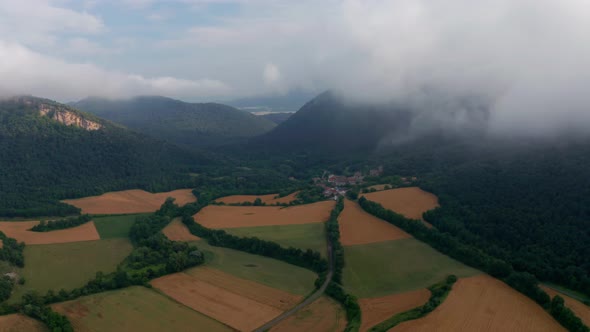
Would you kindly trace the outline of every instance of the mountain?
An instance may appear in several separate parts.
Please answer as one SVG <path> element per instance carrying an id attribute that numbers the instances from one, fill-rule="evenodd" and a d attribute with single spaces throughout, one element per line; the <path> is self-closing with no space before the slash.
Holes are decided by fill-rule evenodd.
<path id="1" fill-rule="evenodd" d="M 50 100 L 26 96 L 0 99 L 0 155 L 0 216 L 28 216 L 61 215 L 75 213 L 76 209 L 57 202 L 57 200 L 98 194 L 112 190 L 139 188 L 154 191 L 161 191 L 185 186 L 190 179 L 188 172 L 195 167 L 208 164 L 211 160 L 195 153 L 189 153 L 173 145 L 153 139 L 92 115 Z"/>
<path id="2" fill-rule="evenodd" d="M 263 134 L 273 128 L 275 124 L 271 121 L 223 104 L 209 103 L 188 103 L 168 98 L 151 96 L 152 97 L 138 97 L 126 100 L 113 100 L 92 97 L 82 100 L 71 105 L 82 110 L 160 139 L 184 146 L 199 147 L 224 144 Z"/>
<path id="3" fill-rule="evenodd" d="M 259 115 L 258 116 L 265 118 L 277 124 L 280 124 L 284 122 L 291 117 L 294 113 L 292 112 L 279 112 L 277 113 L 270 113 Z"/>
<path id="4" fill-rule="evenodd" d="M 226 102 L 227 104 L 246 111 L 255 112 L 270 112 L 274 113 L 291 112 L 295 112 L 311 99 L 315 97 L 316 94 L 311 92 L 300 89 L 295 89 L 283 94 L 275 94 L 247 97 L 236 99 Z"/>

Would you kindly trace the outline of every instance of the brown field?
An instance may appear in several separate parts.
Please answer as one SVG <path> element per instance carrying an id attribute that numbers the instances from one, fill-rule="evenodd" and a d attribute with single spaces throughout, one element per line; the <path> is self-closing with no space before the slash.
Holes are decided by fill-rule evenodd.
<path id="1" fill-rule="evenodd" d="M 248 289 L 253 283 L 249 281 L 239 279 L 228 275 L 224 276 L 223 272 L 213 272 L 218 275 L 201 276 L 205 281 L 184 273 L 178 273 L 169 275 L 153 280 L 151 284 L 171 298 L 193 309 L 240 331 L 251 331 L 276 317 L 284 311 L 272 305 L 277 305 L 277 299 L 273 298 L 276 292 L 281 292 L 273 289 L 268 295 L 263 293 L 268 287 L 260 285 L 255 289 Z M 244 296 L 244 292 L 256 298 L 256 299 Z M 257 300 L 267 301 L 271 304 L 258 302 Z M 285 301 L 293 301 L 291 298 Z M 210 273 L 206 271 L 202 274 Z M 227 279 L 222 281 L 218 279 Z"/>
<path id="2" fill-rule="evenodd" d="M 346 323 L 346 316 L 340 305 L 336 302 L 326 296 L 320 298 L 283 321 L 269 330 L 272 332 L 296 332 L 303 331 L 326 332 L 339 332 L 344 330 Z"/>
<path id="3" fill-rule="evenodd" d="M 47 327 L 41 322 L 29 317 L 19 314 L 12 314 L 10 315 L 0 316 L 0 332 L 20 332 L 24 331 L 31 332 L 41 332 L 48 331 Z"/>
<path id="4" fill-rule="evenodd" d="M 486 275 L 472 277 L 458 280 L 446 300 L 436 309 L 425 317 L 417 320 L 404 322 L 390 330 L 397 332 L 410 331 L 414 332 L 418 331 L 489 331 L 520 332 L 564 331 L 566 330 L 538 305 L 530 299 L 498 280 Z"/>
<path id="5" fill-rule="evenodd" d="M 95 196 L 76 199 L 63 200 L 62 202 L 75 206 L 82 209 L 82 213 L 93 214 L 121 214 L 144 213 L 153 212 L 159 209 L 168 197 L 172 197 L 176 199 L 176 203 L 181 206 L 196 201 L 196 197 L 192 193 L 192 189 L 183 189 L 160 193 L 151 193 L 141 190 L 137 189 L 106 193 L 99 196 Z"/>
<path id="6" fill-rule="evenodd" d="M 325 222 L 329 217 L 331 211 L 335 204 L 335 201 L 323 201 L 317 203 L 287 207 L 265 207 L 243 206 L 217 206 L 211 205 L 206 207 L 193 217 L 196 221 L 206 227 L 217 229 L 220 228 L 228 228 L 262 226 L 279 225 L 301 224 Z"/>
<path id="7" fill-rule="evenodd" d="M 420 220 L 422 219 L 422 214 L 427 211 L 435 208 L 439 206 L 438 199 L 435 195 L 424 191 L 417 187 L 408 187 L 381 191 L 379 192 L 363 194 L 367 199 L 381 204 L 385 208 L 401 214 L 408 218 Z"/>
<path id="8" fill-rule="evenodd" d="M 344 209 L 340 215 L 339 220 L 339 225 L 341 236 L 341 241 L 343 245 L 351 245 L 364 244 L 412 237 L 410 235 L 393 225 L 373 216 L 366 212 L 355 202 L 344 200 Z"/>
<path id="9" fill-rule="evenodd" d="M 590 307 L 581 302 L 566 295 L 558 292 L 548 287 L 541 285 L 540 287 L 549 294 L 552 299 L 556 295 L 560 295 L 564 300 L 566 306 L 570 309 L 588 326 L 590 326 Z"/>
<path id="10" fill-rule="evenodd" d="M 235 195 L 223 197 L 215 200 L 218 202 L 222 202 L 226 204 L 233 204 L 247 202 L 255 202 L 256 198 L 260 198 L 263 203 L 270 205 L 278 203 L 289 203 L 295 200 L 298 192 L 293 193 L 283 197 L 277 198 L 278 194 L 260 195 Z"/>
<path id="11" fill-rule="evenodd" d="M 413 291 L 389 295 L 381 297 L 359 299 L 359 304 L 361 308 L 362 316 L 362 323 L 360 329 L 361 332 L 363 332 L 395 315 L 423 305 L 427 302 L 431 294 L 429 290 L 425 289 L 421 289 Z"/>
<path id="12" fill-rule="evenodd" d="M 200 240 L 200 238 L 190 233 L 187 227 L 181 222 L 180 218 L 176 218 L 165 227 L 162 231 L 165 236 L 169 239 L 173 241 L 179 241 L 184 242 L 195 241 Z"/>
<path id="13" fill-rule="evenodd" d="M 26 243 L 27 245 L 44 244 L 50 244 L 76 242 L 99 240 L 100 237 L 95 227 L 94 222 L 88 222 L 82 225 L 72 228 L 47 232 L 37 232 L 29 231 L 33 226 L 37 225 L 40 221 L 23 221 L 21 222 L 0 222 L 0 231 L 4 232 L 9 237 L 15 238 L 18 241 Z"/>

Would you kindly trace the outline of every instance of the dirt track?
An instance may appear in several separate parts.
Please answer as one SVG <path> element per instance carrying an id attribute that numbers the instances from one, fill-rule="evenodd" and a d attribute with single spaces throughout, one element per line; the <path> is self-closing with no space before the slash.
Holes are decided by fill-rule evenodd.
<path id="1" fill-rule="evenodd" d="M 76 199 L 64 200 L 62 202 L 75 206 L 82 209 L 82 213 L 93 214 L 120 214 L 143 213 L 153 212 L 159 209 L 168 197 L 172 197 L 176 199 L 176 203 L 181 206 L 196 201 L 196 197 L 192 193 L 192 189 L 183 189 L 160 193 L 151 193 L 141 190 L 136 189 L 114 192 L 110 192 L 99 196 L 95 196 Z"/>
<path id="2" fill-rule="evenodd" d="M 424 318 L 403 323 L 389 330 L 395 332 L 425 332 L 438 331 L 442 332 L 469 331 L 536 332 L 564 331 L 566 330 L 536 303 L 498 280 L 486 275 L 481 275 L 458 280 L 446 300 L 436 309 Z"/>
<path id="3" fill-rule="evenodd" d="M 226 228 L 261 226 L 298 224 L 325 222 L 329 217 L 331 211 L 335 203 L 334 201 L 324 201 L 316 203 L 287 207 L 265 207 L 243 206 L 219 206 L 211 205 L 206 207 L 194 216 L 197 222 L 206 227 L 215 229 Z"/>
<path id="4" fill-rule="evenodd" d="M 341 236 L 341 241 L 342 245 L 350 245 L 365 244 L 412 237 L 410 235 L 395 226 L 373 216 L 364 211 L 355 201 L 344 200 L 344 209 L 340 215 L 339 220 L 339 224 Z"/>
<path id="5" fill-rule="evenodd" d="M 360 329 L 361 332 L 363 332 L 395 315 L 399 313 L 404 312 L 423 305 L 427 302 L 430 297 L 430 291 L 426 289 L 422 289 L 418 290 L 396 294 L 375 298 L 369 298 L 359 299 L 359 303 L 362 313 L 362 323 Z"/>
<path id="6" fill-rule="evenodd" d="M 0 222 L 0 231 L 4 232 L 9 237 L 15 238 L 17 241 L 26 243 L 27 245 L 65 243 L 87 241 L 99 240 L 100 237 L 95 227 L 94 222 L 91 221 L 76 227 L 66 229 L 47 232 L 37 232 L 29 231 L 33 226 L 37 225 L 40 221 L 24 221 L 20 222 Z"/>

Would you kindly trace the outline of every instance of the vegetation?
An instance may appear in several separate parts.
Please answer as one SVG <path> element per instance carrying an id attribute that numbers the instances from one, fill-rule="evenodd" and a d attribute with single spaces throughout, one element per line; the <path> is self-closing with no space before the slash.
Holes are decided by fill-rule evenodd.
<path id="1" fill-rule="evenodd" d="M 224 229 L 230 234 L 242 237 L 255 237 L 264 240 L 275 242 L 284 247 L 289 247 L 298 248 L 303 250 L 310 249 L 321 254 L 325 259 L 327 249 L 326 236 L 323 223 L 309 223 L 311 224 L 291 225 L 278 225 L 255 227 L 236 228 Z"/>
<path id="2" fill-rule="evenodd" d="M 447 297 L 457 279 L 455 275 L 450 275 L 443 281 L 428 287 L 431 292 L 431 296 L 428 302 L 422 306 L 408 311 L 397 314 L 392 317 L 369 329 L 369 332 L 384 332 L 388 331 L 397 325 L 405 321 L 417 319 L 423 317 L 438 307 Z"/>
<path id="3" fill-rule="evenodd" d="M 562 325 L 570 331 L 581 332 L 586 332 L 590 331 L 588 327 L 584 325 L 580 318 L 575 315 L 570 309 L 565 306 L 563 298 L 558 295 L 556 295 L 551 302 L 551 306 L 550 311 L 551 315 Z"/>
<path id="4" fill-rule="evenodd" d="M 41 321 L 49 328 L 51 332 L 73 332 L 74 330 L 69 320 L 64 316 L 54 311 L 48 306 L 46 306 L 43 298 L 34 293 L 30 293 L 23 296 L 23 303 L 22 312 L 31 317 Z"/>
<path id="5" fill-rule="evenodd" d="M 104 216 L 99 216 L 101 217 L 94 216 L 93 219 L 96 228 L 99 234 L 101 239 L 118 238 L 128 238 L 130 230 L 138 216 L 145 216 L 148 214 L 144 214 L 136 215 L 132 214 L 132 215 Z"/>
<path id="6" fill-rule="evenodd" d="M 192 168 L 205 167 L 213 162 L 203 155 L 185 151 L 166 143 L 160 142 L 51 101 L 30 97 L 0 100 L 0 186 L 0 217 L 66 216 L 79 214 L 80 210 L 72 206 L 57 202 L 61 199 L 97 195 L 109 191 L 136 188 L 152 191 L 165 191 L 189 185 L 192 181 L 187 172 L 199 170 Z M 77 114 L 82 117 L 101 123 L 103 127 L 99 130 L 88 131 L 74 126 L 67 126 L 39 114 L 39 108 L 42 104 Z"/>
<path id="7" fill-rule="evenodd" d="M 25 247 L 24 243 L 16 241 L 15 239 L 7 237 L 4 233 L 0 231 L 0 240 L 3 244 L 1 249 L 0 247 L 0 261 L 5 261 L 13 265 L 20 267 L 24 267 L 24 259 L 23 252 Z"/>
<path id="8" fill-rule="evenodd" d="M 79 226 L 89 221 L 93 218 L 86 214 L 81 216 L 51 221 L 45 221 L 43 220 L 38 224 L 32 227 L 30 231 L 41 232 L 47 232 L 55 230 L 65 229 L 74 227 Z"/>
<path id="9" fill-rule="evenodd" d="M 424 288 L 437 282 L 451 274 L 463 277 L 479 274 L 480 272 L 442 254 L 416 239 L 409 238 L 361 245 L 347 246 L 344 250 L 347 261 L 343 276 L 345 288 L 352 293 L 362 298 L 388 295 L 389 294 Z"/>
<path id="10" fill-rule="evenodd" d="M 531 273 L 515 271 L 511 265 L 502 260 L 495 258 L 472 246 L 460 242 L 455 238 L 447 233 L 443 233 L 434 228 L 428 228 L 420 222 L 408 219 L 390 210 L 384 209 L 380 204 L 369 201 L 362 196 L 358 202 L 364 210 L 401 228 L 418 239 L 427 243 L 438 250 L 469 265 L 480 269 L 495 277 L 504 281 L 509 285 L 518 291 L 531 298 L 545 309 L 549 309 L 551 305 L 551 299 L 538 285 L 538 281 Z"/>

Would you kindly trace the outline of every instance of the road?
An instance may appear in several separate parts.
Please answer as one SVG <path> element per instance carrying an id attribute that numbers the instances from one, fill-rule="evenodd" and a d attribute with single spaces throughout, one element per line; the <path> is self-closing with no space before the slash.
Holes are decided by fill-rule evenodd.
<path id="1" fill-rule="evenodd" d="M 256 332 L 261 332 L 266 331 L 270 329 L 282 321 L 294 314 L 300 310 L 304 307 L 312 303 L 320 297 L 322 296 L 331 280 L 333 275 L 333 260 L 332 245 L 328 238 L 328 253 L 329 269 L 324 284 L 315 292 L 310 296 L 296 306 L 273 319 L 262 326 L 253 331 Z"/>

